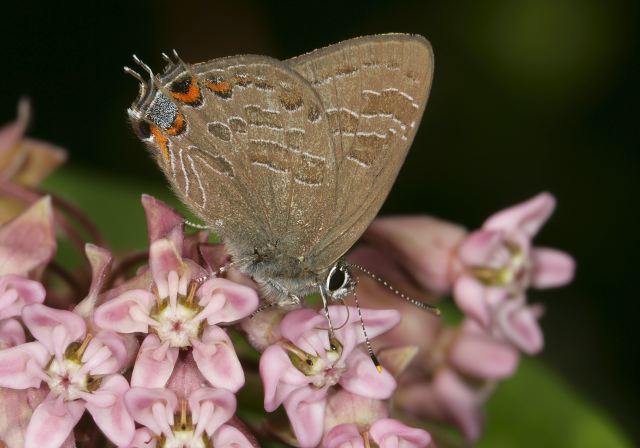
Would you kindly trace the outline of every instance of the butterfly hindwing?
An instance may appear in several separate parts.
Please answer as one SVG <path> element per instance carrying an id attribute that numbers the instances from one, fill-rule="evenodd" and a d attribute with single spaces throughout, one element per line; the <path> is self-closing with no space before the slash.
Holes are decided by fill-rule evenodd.
<path id="1" fill-rule="evenodd" d="M 306 78 L 319 95 L 330 123 L 337 163 L 337 198 L 332 231 L 320 240 L 310 254 L 321 265 L 330 265 L 351 247 L 372 221 L 389 193 L 414 137 L 425 108 L 433 73 L 433 55 L 429 42 L 419 36 L 390 34 L 352 39 L 284 61 Z"/>

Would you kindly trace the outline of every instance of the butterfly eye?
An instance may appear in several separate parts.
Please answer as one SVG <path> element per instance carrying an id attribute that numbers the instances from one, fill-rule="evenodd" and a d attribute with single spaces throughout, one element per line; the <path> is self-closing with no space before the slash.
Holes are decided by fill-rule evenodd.
<path id="1" fill-rule="evenodd" d="M 347 282 L 347 276 L 345 272 L 341 269 L 334 269 L 330 274 L 328 280 L 328 291 L 332 292 L 336 291 L 345 286 Z"/>
<path id="2" fill-rule="evenodd" d="M 324 289 L 329 297 L 334 300 L 340 300 L 347 296 L 355 287 L 356 283 L 346 265 L 339 263 L 332 268 L 326 278 Z"/>

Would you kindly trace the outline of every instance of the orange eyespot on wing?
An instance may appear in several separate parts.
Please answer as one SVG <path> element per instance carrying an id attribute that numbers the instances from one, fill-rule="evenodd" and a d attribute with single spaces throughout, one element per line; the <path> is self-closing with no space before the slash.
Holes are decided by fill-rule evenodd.
<path id="1" fill-rule="evenodd" d="M 206 81 L 206 87 L 215 94 L 220 97 L 227 99 L 231 98 L 233 88 L 232 84 L 225 80 L 219 77 L 214 78 Z"/>
<path id="2" fill-rule="evenodd" d="M 181 113 L 177 113 L 171 126 L 166 129 L 167 134 L 171 136 L 175 136 L 179 135 L 185 131 L 186 127 L 186 123 L 184 115 Z"/>
<path id="3" fill-rule="evenodd" d="M 187 77 L 173 82 L 170 87 L 171 97 L 188 105 L 196 107 L 202 104 L 202 95 L 196 79 L 192 77 Z"/>

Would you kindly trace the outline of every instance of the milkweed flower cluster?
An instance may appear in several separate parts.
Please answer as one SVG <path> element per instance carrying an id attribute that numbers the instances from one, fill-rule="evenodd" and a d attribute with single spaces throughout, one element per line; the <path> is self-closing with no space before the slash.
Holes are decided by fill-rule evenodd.
<path id="1" fill-rule="evenodd" d="M 553 211 L 554 198 L 546 193 L 492 216 L 479 230 L 468 232 L 456 225 L 425 217 L 397 217 L 376 220 L 349 257 L 405 292 L 417 295 L 429 291 L 434 303 L 449 294 L 464 316 L 457 325 L 446 325 L 439 319 L 411 308 L 370 277 L 361 278 L 358 293 L 366 307 L 360 309 L 348 304 L 334 304 L 327 309 L 335 328 L 331 331 L 324 313 L 309 302 L 295 309 L 272 307 L 259 311 L 261 296 L 253 281 L 233 268 L 222 244 L 209 243 L 208 232 L 187 233 L 182 215 L 149 195 L 142 198 L 148 226 L 148 251 L 115 258 L 89 219 L 64 200 L 35 191 L 37 184 L 65 158 L 61 149 L 23 137 L 29 107 L 22 103 L 18 120 L 0 129 L 0 373 L 0 442 L 9 447 L 71 447 L 81 444 L 127 447 L 253 447 L 267 441 L 302 447 L 408 447 L 447 446 L 427 430 L 435 421 L 456 425 L 470 442 L 481 436 L 484 404 L 498 382 L 515 373 L 521 353 L 534 354 L 542 350 L 541 306 L 527 302 L 526 289 L 559 286 L 572 280 L 573 259 L 560 251 L 533 247 L 530 241 Z M 58 237 L 68 239 L 88 259 L 86 265 L 69 272 L 55 260 Z M 383 368 L 377 369 L 366 352 L 362 321 Z"/>

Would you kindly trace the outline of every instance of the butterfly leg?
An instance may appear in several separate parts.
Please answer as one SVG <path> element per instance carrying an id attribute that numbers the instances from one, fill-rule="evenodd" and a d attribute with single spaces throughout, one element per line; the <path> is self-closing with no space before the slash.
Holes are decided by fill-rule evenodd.
<path id="1" fill-rule="evenodd" d="M 287 290 L 287 289 L 280 284 L 272 280 L 268 279 L 262 284 L 265 297 L 269 301 L 275 301 L 276 304 L 283 307 L 290 307 L 299 306 L 301 302 L 301 298 Z"/>

